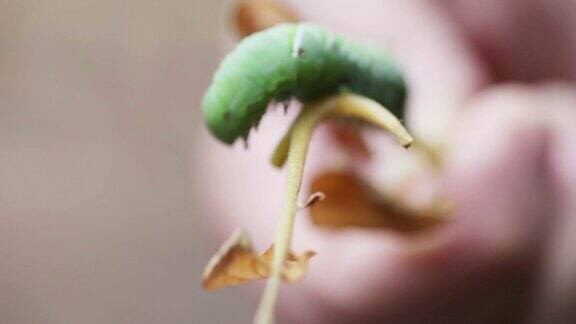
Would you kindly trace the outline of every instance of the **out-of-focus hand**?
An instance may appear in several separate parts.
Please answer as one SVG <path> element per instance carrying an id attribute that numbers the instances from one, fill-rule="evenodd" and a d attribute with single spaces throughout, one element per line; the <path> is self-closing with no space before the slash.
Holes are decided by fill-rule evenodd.
<path id="1" fill-rule="evenodd" d="M 307 20 L 316 21 L 343 33 L 389 45 L 399 59 L 408 79 L 410 95 L 407 119 L 410 128 L 417 137 L 433 147 L 444 147 L 442 182 L 457 209 L 452 220 L 443 227 L 421 236 L 405 238 L 385 231 L 351 230 L 332 232 L 314 228 L 302 215 L 295 233 L 295 248 L 312 248 L 318 252 L 306 281 L 293 287 L 285 287 L 281 299 L 282 314 L 299 323 L 435 322 L 504 322 L 526 320 L 538 322 L 567 322 L 575 320 L 576 272 L 576 158 L 576 90 L 568 81 L 576 77 L 576 64 L 570 58 L 576 55 L 576 23 L 572 18 L 576 5 L 562 1 L 484 1 L 481 6 L 477 1 L 301 1 L 289 2 Z M 206 135 L 201 138 L 197 186 L 206 214 L 213 215 L 214 227 L 227 231 L 239 225 L 246 226 L 259 246 L 270 244 L 281 205 L 284 175 L 268 166 L 268 158 L 289 118 L 278 112 L 266 116 L 259 131 L 252 135 L 249 150 L 224 148 Z M 367 140 L 376 156 L 361 172 L 372 183 L 386 191 L 395 190 L 389 186 L 411 170 L 402 165 L 411 161 L 402 150 L 391 146 L 385 135 L 370 133 Z M 314 139 L 306 175 L 335 166 L 340 154 L 320 132 Z M 555 83 L 524 85 L 520 82 L 546 79 Z M 493 80 L 508 80 L 507 85 L 495 84 Z M 421 194 L 417 184 L 413 192 L 416 197 Z M 427 184 L 425 173 L 420 185 Z"/>

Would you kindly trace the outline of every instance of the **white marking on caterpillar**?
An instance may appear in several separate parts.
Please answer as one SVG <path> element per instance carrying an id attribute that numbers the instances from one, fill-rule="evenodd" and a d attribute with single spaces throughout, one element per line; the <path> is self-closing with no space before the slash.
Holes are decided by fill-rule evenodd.
<path id="1" fill-rule="evenodd" d="M 304 31 L 304 25 L 300 24 L 297 28 L 295 37 L 292 49 L 292 56 L 293 58 L 297 58 L 301 57 L 303 52 L 302 47 L 302 43 Z"/>

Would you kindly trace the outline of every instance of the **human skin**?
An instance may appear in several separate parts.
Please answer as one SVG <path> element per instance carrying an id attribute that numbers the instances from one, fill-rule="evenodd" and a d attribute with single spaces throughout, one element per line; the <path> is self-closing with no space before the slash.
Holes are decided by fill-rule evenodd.
<path id="1" fill-rule="evenodd" d="M 309 275 L 301 284 L 284 288 L 280 301 L 281 318 L 288 322 L 309 323 L 425 323 L 573 322 L 576 318 L 576 213 L 576 92 L 572 82 L 576 77 L 575 63 L 570 58 L 576 55 L 576 24 L 571 17 L 576 5 L 565 1 L 483 1 L 481 6 L 475 1 L 363 1 L 360 7 L 357 1 L 299 1 L 288 2 L 305 20 L 313 20 L 341 32 L 389 44 L 402 64 L 411 91 L 406 119 L 413 134 L 432 148 L 444 147 L 440 182 L 456 208 L 450 223 L 420 236 L 403 237 L 390 232 L 358 229 L 333 232 L 315 228 L 302 216 L 295 232 L 295 249 L 313 248 L 319 254 L 312 262 Z M 204 209 L 215 217 L 211 225 L 225 232 L 238 225 L 247 227 L 258 247 L 270 244 L 281 203 L 283 185 L 282 174 L 266 166 L 270 153 L 289 119 L 274 112 L 266 117 L 258 132 L 251 134 L 249 151 L 223 147 L 207 136 L 200 139 L 202 171 L 197 177 Z M 362 166 L 362 175 L 375 185 L 386 183 L 396 167 L 390 154 L 406 154 L 399 150 L 391 149 L 381 134 L 368 133 L 366 139 L 375 155 L 371 162 Z M 308 178 L 324 169 L 334 167 L 340 153 L 321 131 L 314 139 L 306 172 Z M 429 180 L 424 173 L 414 185 L 414 196 Z"/>

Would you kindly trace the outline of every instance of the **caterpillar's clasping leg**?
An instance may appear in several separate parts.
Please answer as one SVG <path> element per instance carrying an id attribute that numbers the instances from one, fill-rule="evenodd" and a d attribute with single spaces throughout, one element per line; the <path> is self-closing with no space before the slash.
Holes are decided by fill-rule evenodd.
<path id="1" fill-rule="evenodd" d="M 280 222 L 276 232 L 270 276 L 256 315 L 255 324 L 269 324 L 274 322 L 274 312 L 281 276 L 281 272 L 290 244 L 295 214 L 298 208 L 297 201 L 303 175 L 304 164 L 311 135 L 313 130 L 317 124 L 327 118 L 334 117 L 345 117 L 359 119 L 382 128 L 391 133 L 402 146 L 407 147 L 411 145 L 413 140 L 397 118 L 385 108 L 373 100 L 357 95 L 348 92 L 310 103 L 304 106 L 300 114 L 277 147 L 272 158 L 272 163 L 279 168 L 287 162 L 284 204 Z"/>

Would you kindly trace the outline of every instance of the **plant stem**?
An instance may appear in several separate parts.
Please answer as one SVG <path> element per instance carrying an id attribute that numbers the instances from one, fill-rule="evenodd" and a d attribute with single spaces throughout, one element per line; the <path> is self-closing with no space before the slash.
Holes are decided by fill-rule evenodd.
<path id="1" fill-rule="evenodd" d="M 304 167 L 311 134 L 313 129 L 318 122 L 324 117 L 326 109 L 310 108 L 304 107 L 303 111 L 296 121 L 290 136 L 287 163 L 287 171 L 284 198 L 284 206 L 281 220 L 276 233 L 276 239 L 274 245 L 271 273 L 255 319 L 255 323 L 260 324 L 267 324 L 274 323 L 274 311 L 277 298 L 277 294 L 280 283 L 282 269 L 287 252 L 289 248 L 297 205 L 298 195 L 300 190 Z"/>
<path id="2" fill-rule="evenodd" d="M 306 156 L 312 132 L 316 125 L 327 117 L 334 116 L 341 116 L 355 118 L 363 120 L 389 131 L 404 147 L 408 147 L 413 140 L 397 118 L 386 109 L 374 101 L 357 95 L 344 93 L 305 105 L 293 125 L 276 150 L 272 159 L 275 166 L 281 166 L 287 161 L 287 172 L 286 177 L 283 209 L 280 222 L 276 232 L 270 276 L 255 317 L 255 324 L 269 324 L 274 323 L 274 317 L 276 301 L 285 259 L 290 245 L 295 215 L 297 208 L 298 196 L 301 186 Z"/>

